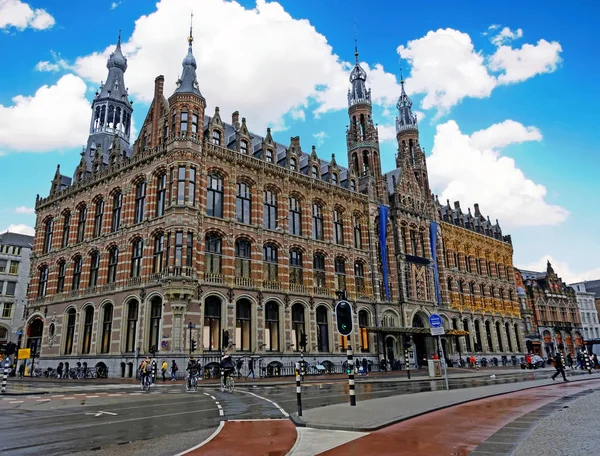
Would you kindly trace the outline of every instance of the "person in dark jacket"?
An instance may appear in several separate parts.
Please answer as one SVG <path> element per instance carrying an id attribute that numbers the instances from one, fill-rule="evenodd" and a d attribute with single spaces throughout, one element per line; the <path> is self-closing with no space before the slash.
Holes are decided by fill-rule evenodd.
<path id="1" fill-rule="evenodd" d="M 566 378 L 563 362 L 562 364 L 562 358 L 560 353 L 557 353 L 554 358 L 555 365 L 556 371 L 554 375 L 552 376 L 552 380 L 555 380 L 558 375 L 562 373 L 563 380 L 566 382 L 570 381 Z"/>

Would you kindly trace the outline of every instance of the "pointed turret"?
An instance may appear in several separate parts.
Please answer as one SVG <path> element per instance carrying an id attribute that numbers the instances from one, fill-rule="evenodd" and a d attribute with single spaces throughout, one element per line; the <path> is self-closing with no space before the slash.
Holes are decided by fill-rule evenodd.
<path id="1" fill-rule="evenodd" d="M 397 133 L 409 130 L 418 131 L 417 118 L 412 112 L 412 102 L 405 91 L 403 78 L 401 75 L 401 93 L 396 105 L 399 114 L 396 120 L 396 129 Z"/>
<path id="2" fill-rule="evenodd" d="M 367 75 L 364 69 L 360 66 L 358 49 L 355 37 L 355 65 L 350 74 L 349 78 L 351 85 L 348 92 L 348 105 L 351 106 L 358 103 L 362 103 L 371 104 L 371 90 L 366 88 L 366 83 Z"/>
<path id="3" fill-rule="evenodd" d="M 197 65 L 196 60 L 193 54 L 192 44 L 194 39 L 192 25 L 190 25 L 190 33 L 188 39 L 188 52 L 182 63 L 183 68 L 181 76 L 177 82 L 177 87 L 174 93 L 192 93 L 200 97 L 203 97 L 200 91 L 196 73 Z"/>

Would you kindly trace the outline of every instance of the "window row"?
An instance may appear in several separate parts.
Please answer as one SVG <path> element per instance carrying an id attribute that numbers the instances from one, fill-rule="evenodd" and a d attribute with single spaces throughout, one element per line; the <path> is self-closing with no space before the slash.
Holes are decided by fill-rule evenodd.
<path id="1" fill-rule="evenodd" d="M 512 289 L 508 289 L 507 293 L 503 288 L 499 288 L 497 294 L 495 286 L 487 286 L 483 284 L 479 284 L 476 291 L 476 285 L 473 281 L 467 283 L 461 280 L 455 280 L 450 277 L 447 280 L 447 288 L 448 292 L 457 291 L 462 294 L 468 294 L 473 296 L 490 297 L 498 297 L 502 300 L 508 299 L 508 300 L 512 301 L 514 297 L 514 293 Z"/>
<path id="2" fill-rule="evenodd" d="M 444 264 L 446 268 L 456 268 L 458 271 L 471 273 L 475 273 L 479 275 L 486 275 L 490 277 L 511 281 L 511 268 L 501 263 L 494 263 L 483 258 L 478 258 L 449 250 L 444 251 Z"/>

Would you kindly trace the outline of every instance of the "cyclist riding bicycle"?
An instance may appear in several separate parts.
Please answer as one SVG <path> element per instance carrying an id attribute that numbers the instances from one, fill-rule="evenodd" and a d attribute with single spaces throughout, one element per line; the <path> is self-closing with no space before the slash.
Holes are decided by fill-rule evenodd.
<path id="1" fill-rule="evenodd" d="M 198 366 L 197 362 L 194 358 L 193 356 L 190 356 L 186 370 L 190 373 L 189 374 L 187 382 L 188 382 L 188 387 L 191 387 L 191 383 L 192 377 L 196 377 L 198 374 Z"/>
<path id="2" fill-rule="evenodd" d="M 222 368 L 223 370 L 223 386 L 227 384 L 227 380 L 229 376 L 230 377 L 234 370 L 234 364 L 233 360 L 229 354 L 225 353 L 220 363 L 221 370 Z"/>
<path id="3" fill-rule="evenodd" d="M 141 362 L 140 367 L 140 379 L 142 384 L 145 384 L 145 381 L 149 381 L 152 370 L 152 366 L 151 362 L 150 357 L 146 357 L 146 359 Z"/>

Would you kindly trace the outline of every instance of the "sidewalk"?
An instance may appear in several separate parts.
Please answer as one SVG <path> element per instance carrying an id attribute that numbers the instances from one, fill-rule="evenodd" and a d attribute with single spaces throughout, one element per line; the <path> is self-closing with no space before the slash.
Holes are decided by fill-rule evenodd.
<path id="1" fill-rule="evenodd" d="M 436 391 L 394 396 L 362 401 L 358 401 L 356 406 L 352 407 L 347 403 L 320 407 L 303 411 L 303 416 L 299 418 L 295 412 L 289 418 L 298 426 L 320 429 L 367 432 L 376 430 L 407 419 L 416 417 L 432 411 L 443 409 L 455 405 L 475 400 L 507 393 L 524 390 L 555 383 L 549 378 L 524 382 L 476 387 L 446 391 L 440 385 L 440 390 Z M 571 372 L 570 381 L 575 382 L 600 379 L 600 374 L 585 375 Z"/>

